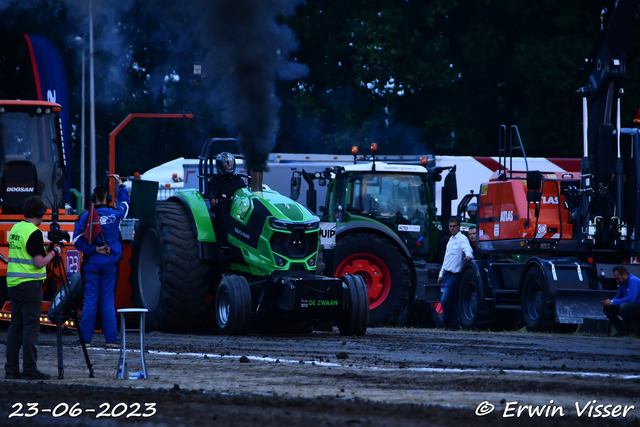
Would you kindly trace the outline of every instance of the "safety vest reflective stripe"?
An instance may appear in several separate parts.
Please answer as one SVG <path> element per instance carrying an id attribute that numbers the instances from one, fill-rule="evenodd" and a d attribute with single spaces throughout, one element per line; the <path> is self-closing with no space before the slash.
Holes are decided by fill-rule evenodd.
<path id="1" fill-rule="evenodd" d="M 13 258 L 9 258 L 9 262 L 12 262 L 20 264 L 25 264 L 34 265 L 34 263 L 33 259 L 29 259 Z"/>
<path id="2" fill-rule="evenodd" d="M 24 273 L 12 272 L 8 272 L 6 276 L 9 277 L 25 278 L 36 279 L 44 279 L 43 275 L 40 273 Z"/>
<path id="3" fill-rule="evenodd" d="M 33 232 L 37 232 L 38 228 L 33 224 L 27 221 L 23 221 L 14 225 L 9 234 L 9 262 L 7 266 L 7 286 L 12 287 L 24 282 L 32 280 L 44 280 L 46 277 L 46 266 L 37 269 L 33 259 L 26 249 L 27 242 Z"/>

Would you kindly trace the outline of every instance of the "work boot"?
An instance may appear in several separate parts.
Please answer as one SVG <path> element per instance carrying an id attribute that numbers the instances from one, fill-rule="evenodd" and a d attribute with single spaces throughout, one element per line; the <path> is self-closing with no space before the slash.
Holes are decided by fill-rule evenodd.
<path id="1" fill-rule="evenodd" d="M 622 332 L 617 332 L 612 336 L 615 338 L 620 338 L 629 336 L 629 333 L 625 331 L 620 331 Z"/>
<path id="2" fill-rule="evenodd" d="M 114 341 L 116 342 L 108 342 L 104 345 L 108 348 L 120 349 L 121 345 L 119 341 Z"/>
<path id="3" fill-rule="evenodd" d="M 79 340 L 77 340 L 74 345 L 78 347 L 82 347 L 82 342 Z M 91 343 L 89 342 L 85 342 L 85 347 L 87 348 L 91 347 Z"/>
<path id="4" fill-rule="evenodd" d="M 47 380 L 51 378 L 51 375 L 47 374 L 41 372 L 36 370 L 36 371 L 28 373 L 23 374 L 23 379 L 30 380 Z"/>
<path id="5" fill-rule="evenodd" d="M 5 379 L 22 379 L 23 376 L 21 372 L 19 371 L 12 370 L 10 371 L 6 371 L 5 374 Z"/>

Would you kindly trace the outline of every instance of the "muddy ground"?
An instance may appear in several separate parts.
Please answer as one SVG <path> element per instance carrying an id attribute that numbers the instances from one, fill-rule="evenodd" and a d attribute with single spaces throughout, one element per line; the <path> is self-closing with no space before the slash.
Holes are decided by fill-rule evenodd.
<path id="1" fill-rule="evenodd" d="M 371 328 L 364 337 L 343 337 L 337 332 L 316 332 L 306 335 L 251 335 L 244 337 L 150 333 L 146 335 L 148 380 L 116 380 L 119 351 L 104 348 L 99 334 L 88 351 L 96 376 L 90 379 L 81 349 L 73 346 L 77 337 L 71 334 L 63 336 L 64 380 L 57 379 L 56 334 L 52 331 L 42 332 L 39 342 L 39 369 L 55 376 L 50 381 L 0 380 L 0 425 L 78 426 L 83 425 L 193 426 L 208 425 L 259 426 L 333 426 L 356 425 L 395 426 L 500 426 L 513 425 L 536 426 L 611 425 L 640 426 L 640 340 L 573 335 L 457 332 L 429 329 Z M 129 371 L 139 371 L 139 351 L 130 351 Z M 128 344 L 137 348 L 137 336 L 128 335 Z M 0 342 L 4 344 L 7 330 L 0 330 Z"/>

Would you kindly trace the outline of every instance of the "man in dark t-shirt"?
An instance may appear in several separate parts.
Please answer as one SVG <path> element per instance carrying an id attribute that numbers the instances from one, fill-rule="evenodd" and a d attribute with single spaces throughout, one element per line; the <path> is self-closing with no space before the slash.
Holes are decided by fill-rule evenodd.
<path id="1" fill-rule="evenodd" d="M 14 225 L 9 233 L 9 262 L 7 266 L 7 285 L 11 303 L 11 321 L 7 335 L 5 375 L 6 379 L 23 379 L 45 380 L 52 377 L 37 370 L 36 361 L 37 357 L 35 346 L 38 338 L 40 322 L 40 315 L 42 311 L 42 284 L 46 277 L 46 266 L 57 254 L 61 253 L 61 248 L 56 246 L 49 254 L 46 253 L 42 231 L 38 227 L 42 222 L 46 207 L 43 200 L 36 196 L 32 196 L 25 201 L 23 209 L 25 220 Z M 19 369 L 19 354 L 21 346 L 23 351 L 23 374 Z"/>

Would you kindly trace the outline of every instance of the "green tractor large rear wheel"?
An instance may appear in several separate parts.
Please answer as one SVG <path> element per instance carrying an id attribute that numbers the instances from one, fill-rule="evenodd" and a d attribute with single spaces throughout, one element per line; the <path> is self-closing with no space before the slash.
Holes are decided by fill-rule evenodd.
<path id="1" fill-rule="evenodd" d="M 146 318 L 146 330 L 160 330 L 182 332 L 199 330 L 203 328 L 206 309 L 205 297 L 209 288 L 207 281 L 209 266 L 199 258 L 197 240 L 187 208 L 177 200 L 158 202 L 155 221 L 145 221 L 137 226 L 131 259 L 131 278 L 132 296 L 135 306 L 149 309 Z"/>

